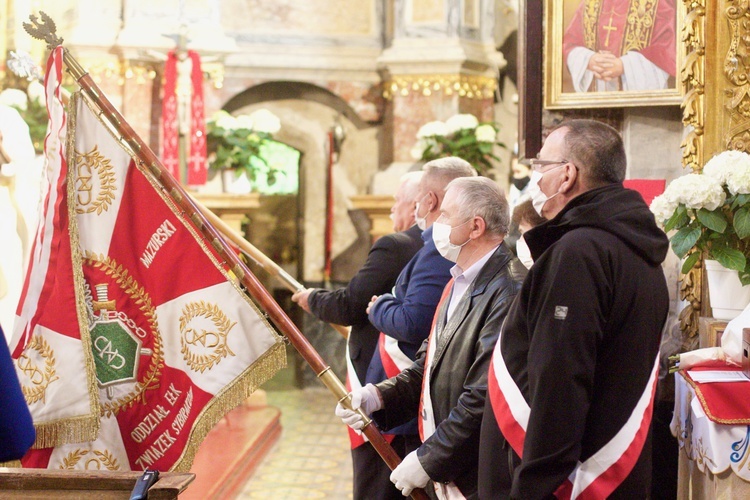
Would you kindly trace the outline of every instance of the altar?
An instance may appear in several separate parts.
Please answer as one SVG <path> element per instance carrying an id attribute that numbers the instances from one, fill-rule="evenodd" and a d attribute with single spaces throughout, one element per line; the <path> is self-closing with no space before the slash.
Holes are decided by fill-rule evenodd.
<path id="1" fill-rule="evenodd" d="M 680 371 L 675 376 L 675 410 L 670 427 L 680 446 L 677 497 L 681 499 L 719 499 L 750 498 L 750 419 L 738 418 L 725 418 L 729 416 L 739 416 L 714 413 L 710 406 L 706 406 L 706 397 L 700 390 L 696 391 L 696 384 Z M 725 386 L 732 384 L 743 384 L 734 386 L 734 390 L 746 390 L 750 396 L 750 381 L 742 382 L 720 383 Z"/>

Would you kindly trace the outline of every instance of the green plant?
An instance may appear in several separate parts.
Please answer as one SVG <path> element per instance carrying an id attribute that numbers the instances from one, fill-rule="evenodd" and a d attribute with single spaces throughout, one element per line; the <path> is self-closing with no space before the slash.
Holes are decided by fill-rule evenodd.
<path id="1" fill-rule="evenodd" d="M 430 122 L 422 126 L 417 133 L 417 142 L 412 151 L 414 158 L 426 161 L 448 156 L 456 156 L 464 159 L 474 166 L 480 175 L 487 176 L 495 166 L 494 162 L 500 163 L 500 158 L 494 154 L 495 147 L 505 148 L 505 144 L 497 141 L 498 126 L 493 123 L 479 123 L 476 117 L 470 114 L 456 114 L 445 122 L 437 121 Z"/>
<path id="2" fill-rule="evenodd" d="M 678 257 L 685 259 L 682 268 L 683 274 L 687 273 L 704 253 L 709 259 L 714 259 L 726 268 L 736 270 L 743 285 L 750 284 L 750 186 L 750 155 L 737 151 L 725 151 L 710 160 L 705 166 L 701 174 L 689 174 L 676 179 L 668 186 L 664 193 L 653 200 L 651 210 L 666 232 L 676 231 L 670 238 L 672 249 Z"/>
<path id="3" fill-rule="evenodd" d="M 254 180 L 258 172 L 265 171 L 268 179 L 268 184 L 274 184 L 278 172 L 274 167 L 268 164 L 263 155 L 264 145 L 280 128 L 280 120 L 269 111 L 262 109 L 248 115 L 233 116 L 225 111 L 218 111 L 207 124 L 207 145 L 209 156 L 209 167 L 216 170 L 233 169 L 237 171 L 237 175 L 244 171 L 249 179 Z"/>

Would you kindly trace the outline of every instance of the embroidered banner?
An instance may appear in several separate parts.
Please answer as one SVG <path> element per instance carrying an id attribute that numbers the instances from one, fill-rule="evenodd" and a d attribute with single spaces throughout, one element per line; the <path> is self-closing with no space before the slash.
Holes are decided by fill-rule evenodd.
<path id="1" fill-rule="evenodd" d="M 214 424 L 285 364 L 285 350 L 282 342 L 193 225 L 110 134 L 83 97 L 75 95 L 70 120 L 68 195 L 76 214 L 80 247 L 73 258 L 76 282 L 85 311 L 84 323 L 89 334 L 101 417 L 101 432 L 96 440 L 33 451 L 22 460 L 23 466 L 74 469 L 140 470 L 148 469 L 188 471 L 200 443 Z"/>
<path id="2" fill-rule="evenodd" d="M 49 125 L 45 143 L 45 167 L 42 184 L 39 218 L 26 277 L 18 307 L 10 348 L 24 396 L 34 419 L 37 435 L 35 447 L 39 448 L 56 446 L 68 442 L 84 441 L 94 439 L 99 428 L 98 394 L 88 331 L 85 325 L 85 308 L 80 298 L 81 289 L 76 290 L 75 267 L 78 246 L 75 216 L 68 195 L 66 151 L 67 129 L 61 94 L 62 64 L 62 48 L 56 48 L 48 61 L 45 82 Z"/>

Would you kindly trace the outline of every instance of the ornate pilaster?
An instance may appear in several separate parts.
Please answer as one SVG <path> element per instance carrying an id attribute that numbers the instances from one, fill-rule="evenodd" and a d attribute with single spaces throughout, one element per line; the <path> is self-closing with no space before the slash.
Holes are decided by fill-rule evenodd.
<path id="1" fill-rule="evenodd" d="M 683 122 L 687 131 L 682 143 L 683 167 L 695 172 L 700 172 L 704 163 L 703 159 L 706 128 L 706 10 L 706 0 L 684 0 L 685 15 L 681 36 L 682 45 L 686 52 L 685 62 L 680 74 L 680 80 L 684 90 L 683 109 Z M 701 314 L 702 297 L 703 265 L 702 258 L 686 275 L 683 275 L 680 287 L 680 298 L 689 303 L 679 314 L 680 327 L 684 334 L 683 344 L 689 349 L 690 342 L 698 336 L 698 319 Z"/>
<path id="2" fill-rule="evenodd" d="M 680 77 L 686 94 L 683 103 L 683 121 L 688 131 L 683 142 L 683 166 L 695 172 L 700 172 L 706 160 L 715 154 L 728 149 L 750 151 L 750 60 L 747 55 L 750 51 L 750 6 L 746 0 L 683 0 L 685 14 L 682 32 L 682 41 L 687 53 Z M 689 304 L 680 314 L 681 328 L 687 336 L 686 341 L 698 335 L 698 317 L 710 314 L 703 263 L 699 261 L 689 273 L 683 277 L 680 294 Z"/>
<path id="3" fill-rule="evenodd" d="M 490 121 L 493 117 L 493 97 L 496 86 L 498 66 L 505 62 L 495 49 L 493 33 L 495 1 L 489 0 L 396 0 L 394 8 L 394 39 L 378 60 L 384 74 L 384 97 L 389 100 L 390 112 L 387 116 L 392 121 L 393 139 L 392 150 L 394 163 L 412 163 L 411 149 L 416 141 L 416 132 L 422 124 L 435 120 L 444 120 L 458 113 L 473 113 L 480 119 Z"/>

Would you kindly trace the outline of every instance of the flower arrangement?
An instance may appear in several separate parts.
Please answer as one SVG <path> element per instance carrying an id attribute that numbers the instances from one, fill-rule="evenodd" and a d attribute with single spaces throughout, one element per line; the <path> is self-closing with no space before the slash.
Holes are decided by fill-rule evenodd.
<path id="1" fill-rule="evenodd" d="M 278 172 L 264 160 L 261 147 L 281 128 L 280 119 L 266 109 L 260 109 L 248 115 L 242 115 L 234 116 L 223 110 L 217 111 L 207 123 L 207 144 L 209 155 L 209 167 L 216 170 L 235 169 L 238 175 L 245 171 L 249 180 L 254 180 L 257 172 L 265 168 L 268 179 L 268 184 L 273 184 Z"/>
<path id="2" fill-rule="evenodd" d="M 28 84 L 25 90 L 17 88 L 7 88 L 0 93 L 0 104 L 6 105 L 15 108 L 29 127 L 29 133 L 35 150 L 37 154 L 43 153 L 43 143 L 47 131 L 48 119 L 46 104 L 45 90 L 42 84 L 35 80 L 28 82 L 24 80 L 23 82 Z"/>
<path id="3" fill-rule="evenodd" d="M 468 114 L 457 114 L 450 118 L 446 122 L 436 121 L 429 122 L 422 126 L 417 133 L 417 142 L 412 150 L 412 155 L 415 159 L 426 161 L 448 156 L 457 156 L 463 158 L 474 166 L 481 175 L 488 175 L 494 166 L 492 161 L 500 162 L 500 158 L 493 153 L 494 146 L 505 147 L 503 143 L 497 141 L 498 126 L 493 123 L 480 123 L 474 115 Z"/>
<path id="4" fill-rule="evenodd" d="M 695 264 L 703 252 L 726 268 L 738 271 L 742 285 L 750 284 L 750 187 L 750 155 L 737 151 L 724 151 L 707 162 L 701 174 L 689 174 L 676 179 L 670 183 L 664 193 L 653 200 L 651 210 L 655 215 L 657 222 L 663 225 L 665 231 L 677 230 L 670 238 L 672 248 L 679 258 L 686 258 L 681 271 L 686 274 Z"/>

